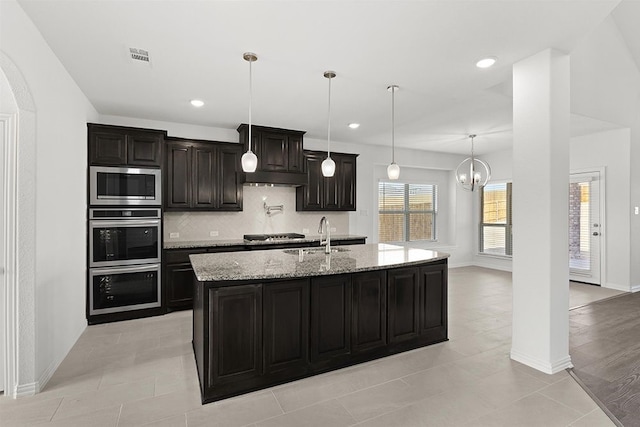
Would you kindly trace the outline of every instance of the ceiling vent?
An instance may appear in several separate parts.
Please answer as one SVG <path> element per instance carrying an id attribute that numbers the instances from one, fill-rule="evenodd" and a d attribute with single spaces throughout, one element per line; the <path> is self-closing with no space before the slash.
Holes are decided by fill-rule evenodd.
<path id="1" fill-rule="evenodd" d="M 149 52 L 143 49 L 130 47 L 129 50 L 129 54 L 132 61 L 136 63 L 143 63 L 149 65 L 150 65 L 150 61 Z"/>

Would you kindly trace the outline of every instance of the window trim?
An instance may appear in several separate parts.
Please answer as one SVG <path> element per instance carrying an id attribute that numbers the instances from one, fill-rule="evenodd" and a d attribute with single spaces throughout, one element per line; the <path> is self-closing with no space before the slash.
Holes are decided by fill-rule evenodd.
<path id="1" fill-rule="evenodd" d="M 506 224 L 484 223 L 484 190 L 486 186 L 481 188 L 480 195 L 480 205 L 479 214 L 480 216 L 478 230 L 478 255 L 485 256 L 507 259 L 512 259 L 513 255 L 513 238 L 512 229 L 513 231 L 512 204 L 512 181 L 494 181 L 489 184 L 506 184 Z M 499 227 L 505 229 L 505 254 L 497 254 L 483 251 L 484 237 L 484 227 Z"/>
<path id="2" fill-rule="evenodd" d="M 434 183 L 395 181 L 381 179 L 378 182 L 378 188 L 377 195 L 378 199 L 377 208 L 378 221 L 377 232 L 377 238 L 380 242 L 380 237 L 379 218 L 381 214 L 402 214 L 404 218 L 403 236 L 402 240 L 392 242 L 437 242 L 437 233 L 438 193 L 438 184 Z M 404 192 L 404 205 L 403 210 L 380 210 L 380 184 L 402 184 Z M 432 193 L 434 197 L 433 204 L 433 210 L 409 210 L 409 185 L 416 185 L 431 186 L 433 190 Z M 410 214 L 432 214 L 432 239 L 422 239 L 408 240 L 410 233 Z"/>

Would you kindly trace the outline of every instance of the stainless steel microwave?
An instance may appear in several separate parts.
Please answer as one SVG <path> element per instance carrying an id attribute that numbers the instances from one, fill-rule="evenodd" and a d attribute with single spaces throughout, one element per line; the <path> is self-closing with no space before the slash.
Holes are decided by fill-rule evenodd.
<path id="1" fill-rule="evenodd" d="M 148 206 L 152 205 L 157 206 L 162 204 L 161 177 L 161 169 L 99 166 L 90 166 L 89 189 L 89 202 L 91 206 L 121 205 Z"/>

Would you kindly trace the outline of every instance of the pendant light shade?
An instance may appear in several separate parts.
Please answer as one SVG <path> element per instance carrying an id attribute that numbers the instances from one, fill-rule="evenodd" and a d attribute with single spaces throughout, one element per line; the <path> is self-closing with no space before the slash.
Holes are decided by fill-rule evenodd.
<path id="1" fill-rule="evenodd" d="M 387 168 L 387 172 L 389 180 L 398 180 L 400 173 L 400 167 L 395 162 L 395 92 L 399 87 L 396 85 L 391 85 L 387 87 L 387 90 L 391 92 L 392 96 L 392 112 L 391 116 L 392 120 L 391 132 L 392 150 L 392 159 L 391 164 Z"/>
<path id="2" fill-rule="evenodd" d="M 249 62 L 249 110 L 248 133 L 248 151 L 243 154 L 241 160 L 242 170 L 247 173 L 255 172 L 258 161 L 257 156 L 251 151 L 252 141 L 252 62 L 257 61 L 257 55 L 250 52 L 243 53 L 243 59 Z"/>
<path id="3" fill-rule="evenodd" d="M 332 78 L 336 77 L 336 73 L 333 71 L 326 71 L 323 76 L 329 80 L 328 108 L 328 122 L 327 145 L 327 158 L 322 162 L 321 167 L 322 173 L 324 177 L 330 177 L 334 176 L 335 170 L 335 163 L 333 159 L 331 159 L 330 152 L 330 143 L 331 121 L 331 82 Z"/>
<path id="4" fill-rule="evenodd" d="M 471 191 L 484 187 L 490 179 L 491 173 L 490 166 L 485 162 L 474 157 L 474 139 L 477 135 L 473 134 L 468 136 L 471 140 L 471 157 L 465 159 L 459 164 L 456 170 L 456 180 L 464 190 Z"/>

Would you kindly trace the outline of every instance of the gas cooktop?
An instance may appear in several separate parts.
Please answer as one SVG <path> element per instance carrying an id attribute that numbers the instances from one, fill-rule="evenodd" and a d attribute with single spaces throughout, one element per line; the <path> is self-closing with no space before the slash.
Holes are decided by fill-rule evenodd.
<path id="1" fill-rule="evenodd" d="M 305 238 L 305 234 L 291 233 L 279 233 L 275 234 L 248 234 L 243 236 L 245 241 L 283 241 L 295 239 L 301 239 Z"/>

